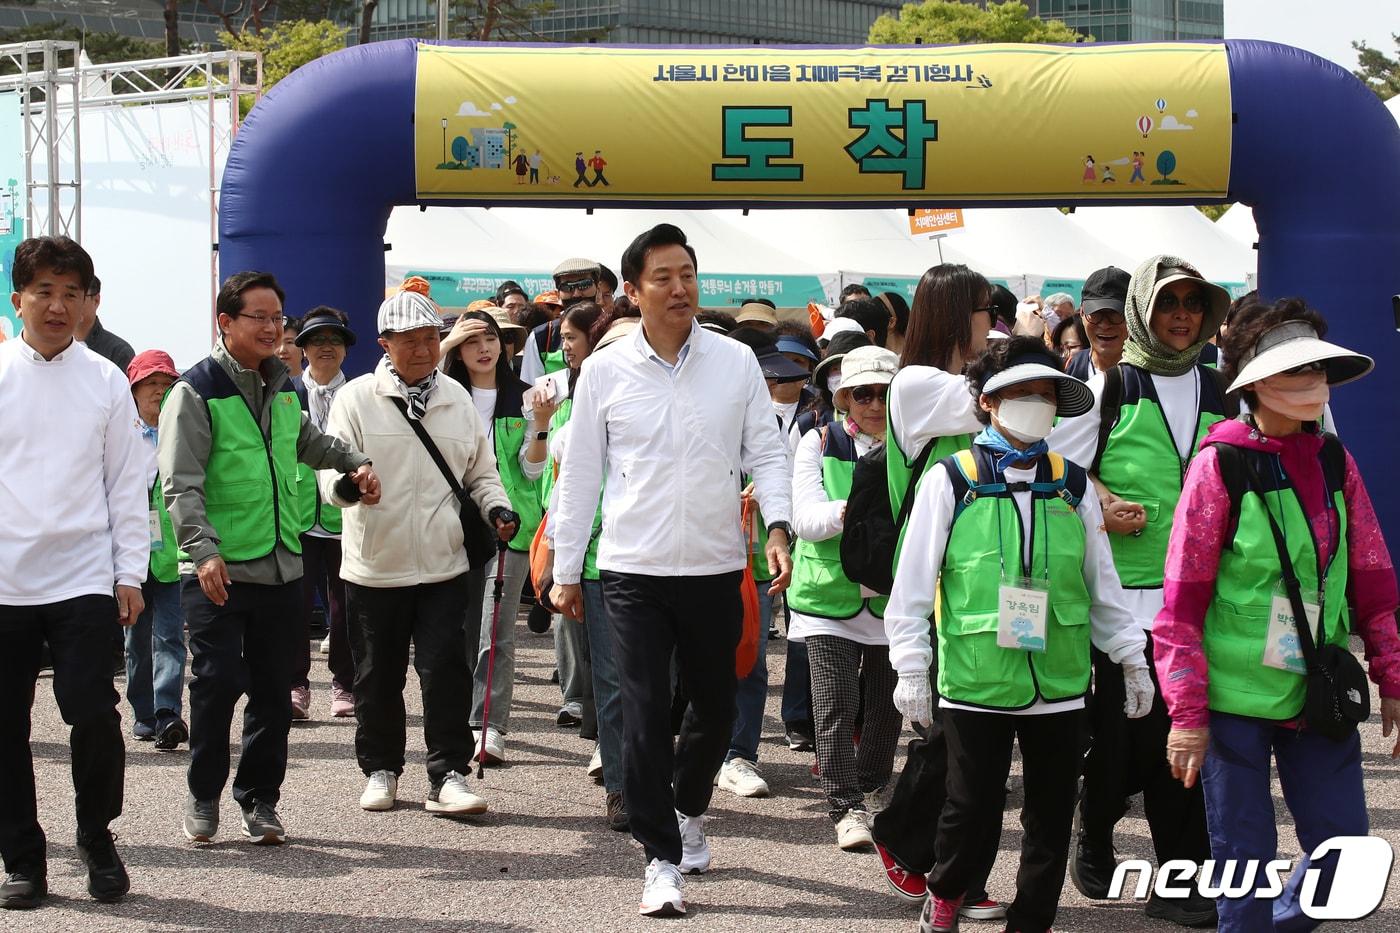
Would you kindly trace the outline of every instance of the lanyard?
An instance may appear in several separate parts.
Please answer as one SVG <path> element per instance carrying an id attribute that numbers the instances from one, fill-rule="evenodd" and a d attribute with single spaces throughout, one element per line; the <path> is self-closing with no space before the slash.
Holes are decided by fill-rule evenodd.
<path id="1" fill-rule="evenodd" d="M 1015 502 L 1013 493 L 1008 492 L 1008 497 L 996 496 L 997 512 L 998 549 L 1001 577 L 1006 580 L 1004 542 L 1001 508 L 1003 499 L 1010 497 L 1016 512 L 1020 533 L 1018 542 L 1017 563 L 1022 572 L 1020 576 L 1030 579 L 1033 569 L 1033 551 L 1036 524 L 1035 507 L 1038 501 L 1041 508 L 1041 522 L 1046 524 L 1046 502 L 1044 498 L 1037 499 L 1034 492 L 1030 493 L 1031 499 L 1030 506 L 1031 562 L 1026 561 L 1025 533 L 1023 521 L 1019 507 Z M 1048 555 L 1048 541 L 1042 534 L 1043 554 L 1043 579 L 1049 581 Z M 1005 482 L 1005 477 L 1002 473 L 1001 480 Z"/>
<path id="2" fill-rule="evenodd" d="M 1324 506 L 1327 514 L 1328 534 L 1328 560 L 1323 564 L 1321 550 L 1312 529 L 1312 523 L 1303 515 L 1309 529 L 1309 535 L 1313 542 L 1318 575 L 1318 590 L 1319 618 L 1325 620 L 1321 613 L 1325 607 L 1325 593 L 1329 574 L 1340 547 L 1340 536 L 1339 521 L 1331 491 L 1327 488 L 1326 475 L 1324 470 Z M 1280 520 L 1284 519 L 1284 506 L 1281 494 L 1282 486 L 1286 483 L 1292 486 L 1282 467 L 1281 458 L 1275 456 L 1271 458 L 1277 483 L 1274 493 L 1277 512 Z M 1287 544 L 1287 523 L 1283 522 L 1281 529 L 1285 544 Z"/>
<path id="3" fill-rule="evenodd" d="M 1174 435 L 1165 408 L 1153 382 L 1153 393 L 1158 396 L 1156 406 L 1178 461 L 1180 485 L 1184 485 L 1184 480 L 1186 469 L 1194 453 L 1194 446 L 1188 447 L 1187 454 L 1183 457 L 1181 453 L 1181 448 Z M 1200 401 L 1200 386 L 1201 378 L 1199 370 L 1193 367 L 1191 371 L 1195 378 L 1193 386 L 1194 394 L 1193 411 L 1195 415 L 1194 423 L 1199 425 L 1201 412 Z"/>

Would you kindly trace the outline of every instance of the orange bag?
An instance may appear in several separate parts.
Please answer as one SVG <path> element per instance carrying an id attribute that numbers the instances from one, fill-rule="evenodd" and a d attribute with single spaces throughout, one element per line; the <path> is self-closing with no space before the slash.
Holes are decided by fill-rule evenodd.
<path id="1" fill-rule="evenodd" d="M 748 676 L 756 664 L 759 646 L 761 615 L 759 605 L 757 586 L 753 572 L 751 555 L 754 537 L 753 518 L 753 497 L 744 498 L 742 513 L 746 544 L 746 560 L 740 586 L 741 599 L 743 606 L 743 623 L 741 637 L 736 650 L 735 667 L 737 677 L 741 680 Z"/>
<path id="2" fill-rule="evenodd" d="M 530 578 L 537 595 L 546 577 L 550 575 L 551 563 L 551 548 L 545 533 L 545 529 L 548 518 L 547 513 L 542 519 L 532 540 L 529 551 Z"/>

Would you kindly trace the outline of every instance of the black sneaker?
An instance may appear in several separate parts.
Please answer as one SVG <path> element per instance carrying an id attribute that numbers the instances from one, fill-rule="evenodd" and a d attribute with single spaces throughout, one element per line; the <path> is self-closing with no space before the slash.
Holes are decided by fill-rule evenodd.
<path id="1" fill-rule="evenodd" d="M 189 730 L 182 718 L 176 717 L 162 724 L 155 737 L 155 748 L 159 750 L 168 751 L 177 749 L 183 743 L 189 741 Z"/>
<path id="2" fill-rule="evenodd" d="M 31 869 L 21 868 L 9 873 L 0 889 L 0 909 L 30 909 L 38 907 L 47 895 L 46 869 L 42 866 Z"/>
<path id="3" fill-rule="evenodd" d="M 129 877 L 121 860 L 114 847 L 115 836 L 106 829 L 90 836 L 79 832 L 76 839 L 77 854 L 88 870 L 88 891 L 93 898 L 104 903 L 114 903 L 120 901 L 130 890 Z"/>
<path id="4" fill-rule="evenodd" d="M 1117 865 L 1116 855 L 1112 846 L 1102 847 L 1087 843 L 1081 835 L 1076 842 L 1069 864 L 1069 874 L 1074 887 L 1086 898 L 1101 900 L 1108 898 L 1111 884 Z"/>
<path id="5" fill-rule="evenodd" d="M 582 725 L 582 704 L 577 701 L 568 701 L 559 709 L 556 719 L 556 723 L 559 727 L 566 728 L 578 727 Z"/>
<path id="6" fill-rule="evenodd" d="M 183 822 L 183 830 L 186 838 L 193 842 L 210 843 L 217 832 L 219 824 L 218 800 L 199 801 L 190 793 L 186 801 Z"/>
<path id="7" fill-rule="evenodd" d="M 796 752 L 814 752 L 814 737 L 810 730 L 798 725 L 789 725 L 786 729 L 786 739 L 789 749 Z"/>
<path id="8" fill-rule="evenodd" d="M 1185 927 L 1194 928 L 1212 928 L 1218 926 L 1218 918 L 1215 900 L 1201 896 L 1198 891 L 1193 889 L 1188 897 L 1179 899 L 1167 899 L 1158 897 L 1155 892 L 1149 897 L 1146 907 L 1147 917 L 1163 920 Z"/>
<path id="9" fill-rule="evenodd" d="M 629 818 L 622 792 L 608 792 L 606 799 L 606 816 L 609 827 L 612 831 L 627 832 L 630 828 Z"/>
<path id="10" fill-rule="evenodd" d="M 243 810 L 243 833 L 254 845 L 281 845 L 287 840 L 285 830 L 273 805 L 257 801 L 252 808 Z"/>

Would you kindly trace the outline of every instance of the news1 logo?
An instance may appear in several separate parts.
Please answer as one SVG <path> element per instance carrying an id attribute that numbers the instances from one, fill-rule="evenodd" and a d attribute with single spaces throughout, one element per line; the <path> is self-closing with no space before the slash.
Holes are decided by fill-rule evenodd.
<path id="1" fill-rule="evenodd" d="M 1367 917 L 1379 907 L 1387 888 L 1394 857 L 1392 846 L 1384 839 L 1368 836 L 1339 836 L 1328 839 L 1313 850 L 1303 868 L 1304 873 L 1298 889 L 1298 903 L 1304 915 L 1313 920 L 1357 920 Z M 1131 896 L 1136 899 L 1147 898 L 1150 889 L 1158 898 L 1175 899 L 1190 897 L 1193 879 L 1198 893 L 1205 898 L 1277 898 L 1286 888 L 1281 876 L 1293 868 L 1291 860 L 1226 860 L 1218 867 L 1213 859 L 1200 864 L 1187 860 L 1170 860 L 1154 872 L 1151 862 L 1132 858 L 1117 865 L 1108 893 L 1109 899 L 1121 899 L 1129 872 L 1139 873 Z M 1319 903 L 1319 886 L 1324 871 L 1313 865 L 1336 852 L 1336 864 L 1326 902 Z"/>

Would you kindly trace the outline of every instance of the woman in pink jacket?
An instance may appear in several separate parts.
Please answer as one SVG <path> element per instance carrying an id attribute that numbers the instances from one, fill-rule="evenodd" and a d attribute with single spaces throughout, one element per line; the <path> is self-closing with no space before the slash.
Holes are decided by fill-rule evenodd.
<path id="1" fill-rule="evenodd" d="M 1284 579 L 1283 562 L 1271 523 L 1278 527 L 1309 616 L 1316 645 L 1347 645 L 1351 632 L 1363 640 L 1370 678 L 1379 686 L 1384 736 L 1400 721 L 1400 640 L 1396 629 L 1397 585 L 1391 560 L 1358 467 L 1335 436 L 1323 433 L 1319 424 L 1330 387 L 1362 377 L 1374 367 L 1369 358 L 1321 340 L 1327 330 L 1323 317 L 1296 298 L 1251 308 L 1232 324 L 1222 347 L 1232 391 L 1241 391 L 1250 413 L 1213 425 L 1191 464 L 1175 517 L 1166 566 L 1165 605 L 1154 626 L 1157 672 L 1172 724 L 1167 751 L 1174 775 L 1190 786 L 1199 776 L 1204 787 L 1215 877 L 1205 879 L 1218 886 L 1226 860 L 1238 860 L 1226 882 L 1235 893 L 1217 898 L 1220 931 L 1310 930 L 1317 923 L 1302 913 L 1298 891 L 1309 871 L 1308 854 L 1331 837 L 1368 834 L 1359 734 L 1333 739 L 1306 727 L 1301 719 L 1307 676 Z M 1277 834 L 1270 771 L 1274 762 L 1304 857 L 1281 894 L 1271 893 L 1260 866 L 1277 857 Z M 1311 865 L 1323 874 L 1316 891 L 1328 891 L 1338 856 L 1332 852 Z"/>

